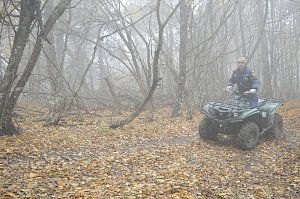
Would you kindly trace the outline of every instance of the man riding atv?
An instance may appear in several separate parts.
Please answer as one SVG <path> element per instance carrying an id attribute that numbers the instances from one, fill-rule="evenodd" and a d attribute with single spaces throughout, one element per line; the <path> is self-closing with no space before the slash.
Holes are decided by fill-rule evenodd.
<path id="1" fill-rule="evenodd" d="M 246 65 L 246 60 L 243 56 L 238 59 L 238 69 L 234 70 L 228 84 L 227 89 L 227 90 L 231 91 L 235 83 L 236 85 L 237 83 L 238 91 L 236 94 L 247 94 L 246 96 L 250 104 L 253 108 L 257 107 L 258 98 L 256 94 L 260 84 L 258 79 L 254 76 L 253 71 L 249 69 Z"/>
<path id="2" fill-rule="evenodd" d="M 259 87 L 259 82 L 250 69 L 246 67 L 246 61 L 244 57 L 240 57 L 238 60 L 239 68 L 234 70 L 232 76 L 229 81 L 227 89 L 231 93 L 233 98 L 228 101 L 223 102 L 213 101 L 210 102 L 203 107 L 202 112 L 205 115 L 199 125 L 199 134 L 202 139 L 207 140 L 212 140 L 217 138 L 217 134 L 221 133 L 222 134 L 234 135 L 236 144 L 241 150 L 251 150 L 257 145 L 260 135 L 266 134 L 267 136 L 276 137 L 280 136 L 283 131 L 283 121 L 281 115 L 277 111 L 282 105 L 282 101 L 275 99 L 261 97 L 257 97 L 256 93 Z M 238 91 L 232 92 L 233 84 L 237 84 Z"/>

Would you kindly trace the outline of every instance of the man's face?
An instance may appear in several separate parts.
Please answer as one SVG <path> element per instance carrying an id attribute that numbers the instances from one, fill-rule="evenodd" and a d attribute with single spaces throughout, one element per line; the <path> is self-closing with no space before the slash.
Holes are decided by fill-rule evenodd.
<path id="1" fill-rule="evenodd" d="M 245 68 L 246 64 L 245 62 L 241 61 L 239 61 L 238 64 L 239 69 L 242 70 Z"/>

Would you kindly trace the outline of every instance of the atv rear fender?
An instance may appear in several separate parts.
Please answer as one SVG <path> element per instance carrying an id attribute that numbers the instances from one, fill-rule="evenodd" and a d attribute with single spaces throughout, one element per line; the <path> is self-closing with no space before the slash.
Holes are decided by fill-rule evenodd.
<path id="1" fill-rule="evenodd" d="M 281 101 L 270 100 L 261 107 L 260 108 L 262 112 L 266 112 L 268 116 L 269 115 L 274 115 L 277 111 L 283 104 Z"/>

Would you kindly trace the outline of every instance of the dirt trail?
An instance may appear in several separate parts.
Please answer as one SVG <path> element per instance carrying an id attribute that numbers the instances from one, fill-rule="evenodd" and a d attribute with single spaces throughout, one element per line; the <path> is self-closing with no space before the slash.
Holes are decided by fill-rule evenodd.
<path id="1" fill-rule="evenodd" d="M 182 135 L 166 138 L 167 139 L 157 140 L 150 140 L 133 145 L 128 144 L 123 147 L 125 151 L 130 153 L 131 150 L 136 149 L 144 149 L 154 147 L 164 146 L 177 145 L 185 145 L 190 142 L 195 141 L 195 139 L 200 139 L 198 133 L 199 132 L 192 132 L 189 134 Z M 295 149 L 299 147 L 300 147 L 300 136 L 298 136 L 298 133 L 292 130 L 285 130 L 283 134 L 280 138 L 277 138 L 285 141 L 284 144 L 286 148 L 291 149 Z M 216 141 L 217 143 L 226 145 L 230 144 L 234 145 L 234 137 L 229 135 L 218 135 L 218 139 Z M 260 139 L 260 143 L 269 141 L 273 141 L 272 140 L 261 137 Z"/>

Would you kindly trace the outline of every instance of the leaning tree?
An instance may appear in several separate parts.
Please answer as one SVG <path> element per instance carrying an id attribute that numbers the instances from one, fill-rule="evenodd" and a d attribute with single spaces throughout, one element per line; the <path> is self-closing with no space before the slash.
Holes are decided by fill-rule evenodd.
<path id="1" fill-rule="evenodd" d="M 13 122 L 13 111 L 18 99 L 24 88 L 35 66 L 41 51 L 44 42 L 49 42 L 47 38 L 48 33 L 50 32 L 58 18 L 63 14 L 65 10 L 70 4 L 72 0 L 60 0 L 59 2 L 53 10 L 48 19 L 43 24 L 43 20 L 41 16 L 43 6 L 41 6 L 41 0 L 22 0 L 17 4 L 12 4 L 20 6 L 15 11 L 20 13 L 18 14 L 17 24 L 10 24 L 14 27 L 18 27 L 15 31 L 13 45 L 11 51 L 9 60 L 6 67 L 4 76 L 0 83 L 0 114 L 1 134 L 11 135 L 19 132 Z M 25 49 L 29 42 L 30 35 L 37 32 L 36 38 L 34 42 L 34 46 L 31 52 L 31 54 L 25 66 L 25 69 L 21 70 L 21 63 Z M 1 16 L 9 18 L 11 13 L 3 14 L 2 12 Z"/>

